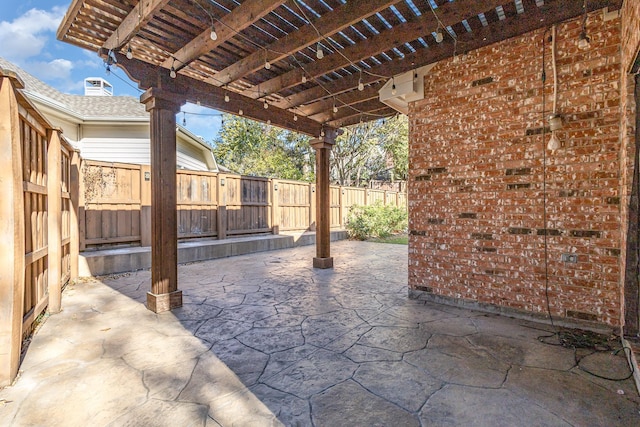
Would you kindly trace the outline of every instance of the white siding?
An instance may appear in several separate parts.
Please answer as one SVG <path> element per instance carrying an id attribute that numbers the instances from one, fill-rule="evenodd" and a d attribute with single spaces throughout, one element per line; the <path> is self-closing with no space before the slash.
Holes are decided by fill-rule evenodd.
<path id="1" fill-rule="evenodd" d="M 206 162 L 203 151 L 191 145 L 179 138 L 178 137 L 177 146 L 177 167 L 191 170 L 208 171 L 209 169 Z"/>

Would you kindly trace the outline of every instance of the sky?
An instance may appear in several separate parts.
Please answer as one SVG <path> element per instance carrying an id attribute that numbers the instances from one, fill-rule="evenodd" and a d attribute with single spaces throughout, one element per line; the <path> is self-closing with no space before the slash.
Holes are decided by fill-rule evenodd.
<path id="1" fill-rule="evenodd" d="M 112 66 L 112 72 L 107 75 L 103 60 L 94 52 L 56 40 L 56 31 L 72 0 L 1 0 L 0 5 L 0 56 L 15 64 L 44 82 L 64 93 L 83 94 L 83 80 L 88 77 L 102 77 L 114 87 L 114 95 L 124 95 L 138 97 L 141 92 L 122 70 Z M 216 111 L 192 104 L 185 104 L 176 118 L 181 125 L 186 119 L 186 128 L 208 142 L 216 138 L 221 122 L 221 118 Z"/>

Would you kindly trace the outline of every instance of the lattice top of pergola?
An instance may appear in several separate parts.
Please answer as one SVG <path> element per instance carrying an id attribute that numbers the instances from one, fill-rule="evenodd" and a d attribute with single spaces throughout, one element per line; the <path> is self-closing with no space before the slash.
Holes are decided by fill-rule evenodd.
<path id="1" fill-rule="evenodd" d="M 379 101 L 378 91 L 390 77 L 408 71 L 604 7 L 614 10 L 621 7 L 621 0 L 383 0 L 74 0 L 58 30 L 59 39 L 100 53 L 116 66 L 120 66 L 145 89 L 174 74 L 183 89 L 187 100 L 312 135 L 319 135 L 323 127 L 334 128 L 393 115 L 395 111 Z"/>

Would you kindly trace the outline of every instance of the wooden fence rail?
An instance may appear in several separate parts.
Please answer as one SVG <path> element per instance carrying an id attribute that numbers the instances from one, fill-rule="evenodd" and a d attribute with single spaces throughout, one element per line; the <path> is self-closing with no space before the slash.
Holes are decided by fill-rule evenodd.
<path id="1" fill-rule="evenodd" d="M 232 236 L 252 234 L 306 231 L 315 229 L 315 184 L 304 182 L 196 171 L 178 170 L 177 177 L 178 238 L 182 240 L 205 238 L 223 239 Z M 80 224 L 80 250 L 94 250 L 117 246 L 149 246 L 151 241 L 150 210 L 150 171 L 148 166 L 83 160 L 80 168 L 81 176 L 79 220 Z M 404 193 L 351 187 L 331 186 L 331 227 L 335 229 L 344 228 L 349 208 L 353 205 L 366 205 L 380 203 L 389 205 L 406 206 L 406 197 Z"/>

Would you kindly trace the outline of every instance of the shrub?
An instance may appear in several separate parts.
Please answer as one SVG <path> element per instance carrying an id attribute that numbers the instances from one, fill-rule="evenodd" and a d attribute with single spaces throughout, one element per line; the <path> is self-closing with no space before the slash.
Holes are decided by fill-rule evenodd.
<path id="1" fill-rule="evenodd" d="M 368 206 L 361 206 L 355 205 L 350 208 L 346 224 L 347 232 L 350 238 L 361 240 L 365 240 L 372 237 L 387 237 L 395 233 L 405 231 L 407 227 L 407 209 L 394 206 L 384 206 L 379 202 L 374 205 Z"/>

